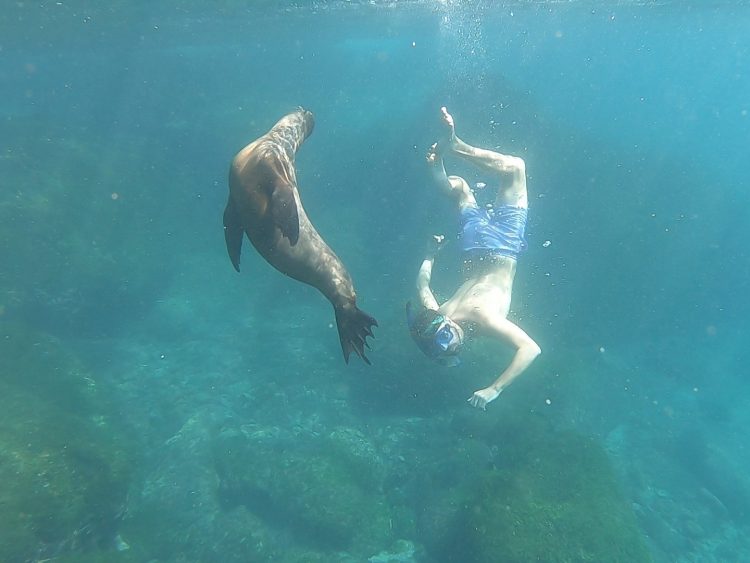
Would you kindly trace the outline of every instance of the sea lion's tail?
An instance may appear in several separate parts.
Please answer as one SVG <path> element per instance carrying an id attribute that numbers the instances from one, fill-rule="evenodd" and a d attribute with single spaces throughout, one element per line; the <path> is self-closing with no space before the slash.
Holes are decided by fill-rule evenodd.
<path id="1" fill-rule="evenodd" d="M 349 304 L 344 306 L 335 306 L 334 309 L 340 341 L 345 361 L 348 364 L 350 354 L 353 350 L 366 364 L 370 365 L 371 363 L 365 355 L 365 347 L 369 348 L 366 337 L 373 337 L 372 326 L 379 326 L 375 319 L 358 308 L 353 304 Z"/>

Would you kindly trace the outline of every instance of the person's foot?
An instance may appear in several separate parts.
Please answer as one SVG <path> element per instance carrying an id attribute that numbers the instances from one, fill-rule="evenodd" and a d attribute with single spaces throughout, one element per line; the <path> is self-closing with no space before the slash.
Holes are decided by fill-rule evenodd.
<path id="1" fill-rule="evenodd" d="M 455 126 L 454 120 L 451 114 L 446 110 L 448 109 L 444 106 L 440 108 L 442 121 L 445 127 L 446 142 L 447 141 L 451 147 L 456 143 Z"/>

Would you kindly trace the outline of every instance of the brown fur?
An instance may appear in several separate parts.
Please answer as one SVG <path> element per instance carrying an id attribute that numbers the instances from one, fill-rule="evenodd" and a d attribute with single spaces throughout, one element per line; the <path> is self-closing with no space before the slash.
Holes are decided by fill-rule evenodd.
<path id="1" fill-rule="evenodd" d="M 318 233 L 308 218 L 299 196 L 295 166 L 295 153 L 313 130 L 314 120 L 312 113 L 301 108 L 282 118 L 266 133 L 242 149 L 233 159 L 229 175 L 229 198 L 224 214 L 224 230 L 228 253 L 235 268 L 239 272 L 242 240 L 245 234 L 259 253 L 273 266 L 284 274 L 318 289 L 333 304 L 342 349 L 346 363 L 352 350 L 369 364 L 364 352 L 367 336 L 372 336 L 372 326 L 377 326 L 376 320 L 356 307 L 356 295 L 351 278 L 341 261 Z"/>

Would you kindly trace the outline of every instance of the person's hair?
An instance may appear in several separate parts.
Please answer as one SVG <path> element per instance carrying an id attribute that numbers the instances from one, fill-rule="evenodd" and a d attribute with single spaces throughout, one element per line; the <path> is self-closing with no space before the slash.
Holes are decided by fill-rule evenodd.
<path id="1" fill-rule="evenodd" d="M 434 344 L 434 338 L 437 327 L 434 321 L 439 317 L 444 316 L 436 310 L 420 307 L 418 311 L 413 311 L 411 303 L 407 303 L 407 315 L 410 333 L 412 338 L 423 353 L 432 359 L 435 355 Z"/>

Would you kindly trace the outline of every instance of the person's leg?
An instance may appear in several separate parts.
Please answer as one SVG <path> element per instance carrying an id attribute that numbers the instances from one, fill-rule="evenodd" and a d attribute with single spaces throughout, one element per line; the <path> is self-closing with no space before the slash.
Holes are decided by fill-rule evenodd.
<path id="1" fill-rule="evenodd" d="M 447 131 L 447 142 L 452 154 L 463 158 L 475 165 L 489 172 L 510 176 L 511 180 L 509 185 L 498 190 L 496 204 L 514 205 L 525 208 L 528 204 L 525 163 L 521 158 L 471 146 L 456 136 L 454 120 L 445 107 L 441 107 L 441 116 Z"/>
<path id="2" fill-rule="evenodd" d="M 457 200 L 460 206 L 471 204 L 477 204 L 467 182 L 462 178 L 458 176 L 448 176 L 445 170 L 442 154 L 442 148 L 438 143 L 434 143 L 428 151 L 426 159 L 430 166 L 435 183 L 443 193 Z"/>

